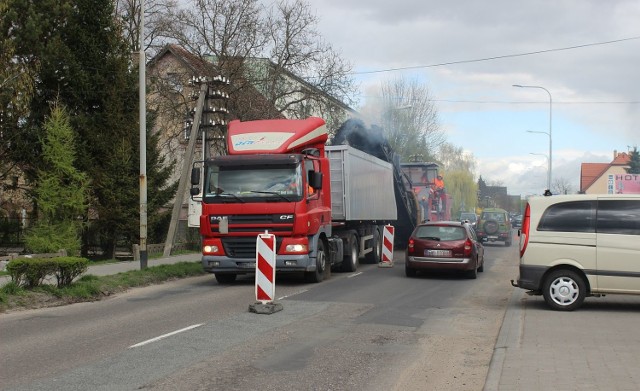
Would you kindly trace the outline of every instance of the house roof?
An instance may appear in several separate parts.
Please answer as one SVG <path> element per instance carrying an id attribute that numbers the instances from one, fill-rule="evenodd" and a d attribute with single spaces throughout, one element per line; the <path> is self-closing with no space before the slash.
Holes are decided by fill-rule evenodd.
<path id="1" fill-rule="evenodd" d="M 580 188 L 580 192 L 587 192 L 585 191 L 612 166 L 628 166 L 630 161 L 630 155 L 625 152 L 618 153 L 617 151 L 614 151 L 614 158 L 611 163 L 582 163 L 581 167 Z"/>
<path id="2" fill-rule="evenodd" d="M 580 189 L 581 193 L 585 191 L 611 166 L 607 163 L 582 163 L 581 166 Z"/>

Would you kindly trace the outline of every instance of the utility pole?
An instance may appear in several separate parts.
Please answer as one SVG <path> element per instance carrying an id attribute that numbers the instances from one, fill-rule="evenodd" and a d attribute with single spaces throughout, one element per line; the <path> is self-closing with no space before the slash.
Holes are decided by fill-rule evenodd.
<path id="1" fill-rule="evenodd" d="M 140 152 L 139 197 L 140 235 L 139 243 L 140 259 L 140 269 L 146 269 L 148 257 L 147 246 L 147 185 L 146 152 L 146 57 L 144 47 L 144 0 L 140 1 L 140 28 L 138 32 L 139 36 L 139 122 Z"/>
<path id="2" fill-rule="evenodd" d="M 197 82 L 201 83 L 199 96 L 195 110 L 195 115 L 190 134 L 188 145 L 184 155 L 184 160 L 175 201 L 173 207 L 172 214 L 163 252 L 164 257 L 170 256 L 175 238 L 180 212 L 182 208 L 183 197 L 187 186 L 187 181 L 190 177 L 189 172 L 189 167 L 191 166 L 194 153 L 203 110 L 208 88 L 208 85 L 205 78 L 199 78 Z"/>
<path id="3" fill-rule="evenodd" d="M 172 215 L 163 253 L 164 257 L 170 256 L 175 240 L 179 219 L 180 212 L 182 208 L 183 198 L 190 178 L 189 169 L 192 164 L 195 152 L 195 148 L 198 137 L 198 132 L 202 130 L 202 139 L 203 159 L 210 157 L 208 130 L 212 129 L 219 130 L 219 134 L 213 136 L 219 147 L 220 138 L 225 142 L 226 130 L 226 116 L 228 112 L 226 105 L 229 95 L 220 88 L 224 85 L 230 85 L 229 79 L 222 76 L 216 76 L 212 79 L 200 78 L 194 81 L 200 83 L 200 91 L 195 110 L 195 114 L 190 133 L 188 146 L 185 152 L 178 190 L 172 211 Z"/>

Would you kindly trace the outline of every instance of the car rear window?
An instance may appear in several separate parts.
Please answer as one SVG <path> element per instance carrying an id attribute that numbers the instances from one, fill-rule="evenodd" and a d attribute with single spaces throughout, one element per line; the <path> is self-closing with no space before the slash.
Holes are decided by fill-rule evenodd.
<path id="1" fill-rule="evenodd" d="M 417 229 L 415 236 L 420 239 L 431 239 L 443 241 L 447 241 L 462 240 L 466 238 L 466 231 L 464 227 L 444 226 L 422 226 Z"/>
<path id="2" fill-rule="evenodd" d="M 504 213 L 496 212 L 485 212 L 487 213 L 483 213 L 482 218 L 484 220 L 488 220 L 505 221 L 505 217 Z"/>

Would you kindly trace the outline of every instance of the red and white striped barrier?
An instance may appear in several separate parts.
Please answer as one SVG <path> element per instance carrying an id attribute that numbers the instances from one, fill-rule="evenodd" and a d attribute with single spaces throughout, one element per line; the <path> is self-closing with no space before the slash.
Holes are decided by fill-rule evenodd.
<path id="1" fill-rule="evenodd" d="M 394 232 L 394 227 L 390 225 L 385 225 L 383 231 L 383 238 L 382 251 L 381 262 L 379 263 L 379 267 L 393 267 L 393 254 Z"/>
<path id="2" fill-rule="evenodd" d="M 272 302 L 275 298 L 275 286 L 276 244 L 275 235 L 266 233 L 258 235 L 256 249 L 256 267 L 255 288 L 256 300 L 264 304 L 268 302 Z"/>

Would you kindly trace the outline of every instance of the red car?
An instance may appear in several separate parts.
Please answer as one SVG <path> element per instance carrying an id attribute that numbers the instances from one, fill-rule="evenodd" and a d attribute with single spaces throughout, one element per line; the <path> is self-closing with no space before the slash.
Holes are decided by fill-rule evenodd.
<path id="1" fill-rule="evenodd" d="M 484 263 L 484 247 L 469 224 L 464 222 L 441 221 L 437 222 L 428 222 L 418 225 L 410 236 L 406 252 L 405 267 L 406 277 L 414 277 L 417 271 L 442 270 L 456 270 L 465 272 L 466 276 L 473 279 L 477 278 L 477 273 L 483 271 Z"/>

